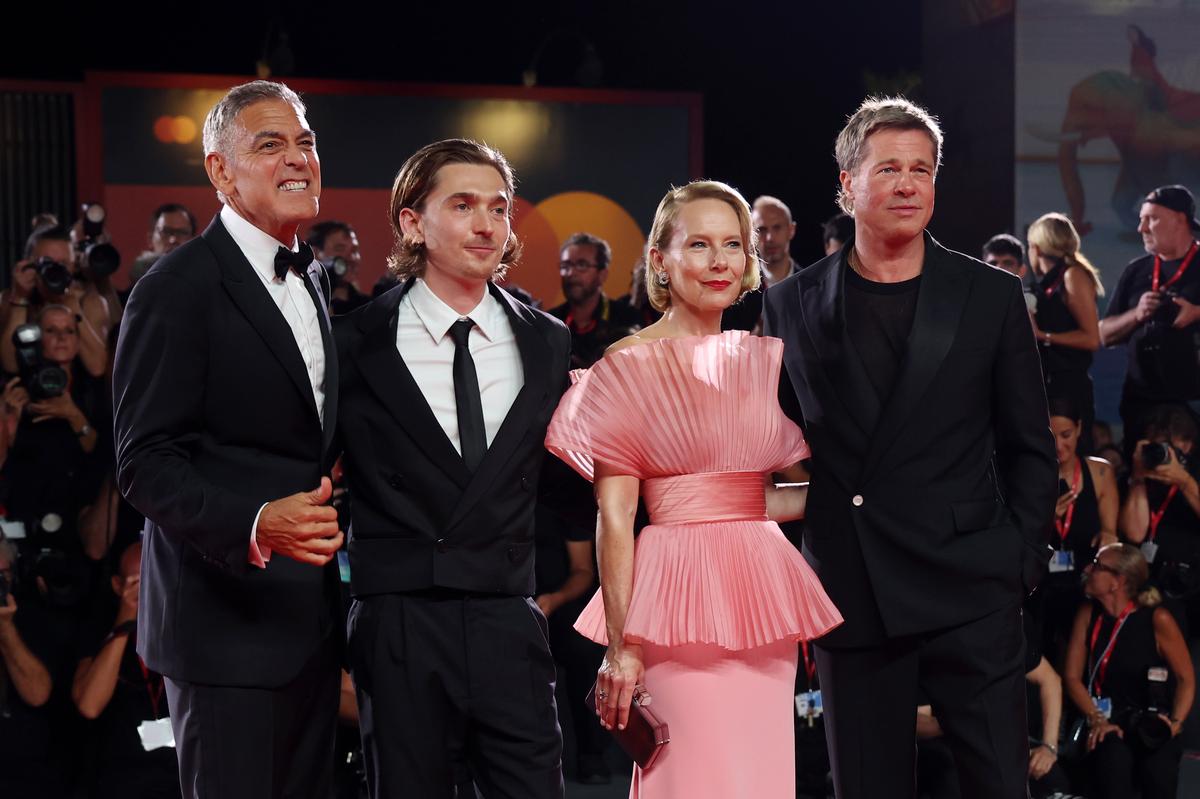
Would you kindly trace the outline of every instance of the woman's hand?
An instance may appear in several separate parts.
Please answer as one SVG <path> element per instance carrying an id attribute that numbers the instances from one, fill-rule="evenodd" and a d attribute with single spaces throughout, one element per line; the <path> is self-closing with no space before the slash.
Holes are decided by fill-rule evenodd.
<path id="1" fill-rule="evenodd" d="M 68 391 L 58 396 L 36 402 L 30 402 L 27 406 L 28 410 L 34 414 L 33 422 L 38 423 L 53 419 L 63 419 L 69 422 L 80 421 L 79 427 L 86 423 L 82 413 L 74 402 Z"/>
<path id="2" fill-rule="evenodd" d="M 1072 491 L 1068 491 L 1059 497 L 1056 503 L 1056 507 L 1055 512 L 1056 518 L 1064 518 L 1070 506 L 1074 502 L 1078 495 Z"/>
<path id="3" fill-rule="evenodd" d="M 1039 779 L 1045 776 L 1055 764 L 1057 760 L 1057 754 L 1044 744 L 1034 747 L 1030 752 L 1028 775 L 1031 779 Z"/>
<path id="4" fill-rule="evenodd" d="M 644 674 L 642 647 L 637 644 L 617 642 L 610 644 L 598 672 L 596 692 L 596 710 L 605 729 L 623 729 L 627 726 L 630 707 L 636 687 L 641 685 Z"/>
<path id="5" fill-rule="evenodd" d="M 1157 713 L 1158 717 L 1166 723 L 1170 729 L 1172 738 L 1176 737 L 1181 733 L 1183 725 L 1182 721 L 1173 721 L 1168 715 L 1161 713 Z"/>
<path id="6" fill-rule="evenodd" d="M 1110 734 L 1115 733 L 1118 737 L 1123 739 L 1123 730 L 1118 726 L 1102 718 L 1090 727 L 1087 742 L 1087 751 L 1091 752 Z"/>

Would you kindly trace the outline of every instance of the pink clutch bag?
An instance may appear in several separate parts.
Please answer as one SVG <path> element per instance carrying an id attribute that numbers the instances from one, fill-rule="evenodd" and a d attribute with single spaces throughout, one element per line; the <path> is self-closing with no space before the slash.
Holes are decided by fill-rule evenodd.
<path id="1" fill-rule="evenodd" d="M 636 692 L 630 707 L 628 722 L 624 730 L 614 729 L 609 731 L 614 737 L 622 749 L 643 769 L 649 769 L 670 740 L 669 728 L 666 722 L 659 718 L 649 707 L 650 695 L 642 688 Z M 586 706 L 594 709 L 596 705 L 596 686 L 594 683 L 585 700 Z"/>

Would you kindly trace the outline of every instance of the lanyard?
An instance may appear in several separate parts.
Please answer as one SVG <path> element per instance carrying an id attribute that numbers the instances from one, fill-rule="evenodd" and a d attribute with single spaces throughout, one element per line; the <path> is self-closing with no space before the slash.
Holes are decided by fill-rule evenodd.
<path id="1" fill-rule="evenodd" d="M 1168 506 L 1178 491 L 1178 486 L 1173 485 L 1169 490 L 1165 499 L 1157 511 L 1150 512 L 1149 529 L 1149 537 L 1152 542 L 1155 540 L 1158 527 L 1163 517 Z"/>
<path id="2" fill-rule="evenodd" d="M 807 687 L 811 691 L 817 667 L 814 659 L 810 659 L 809 649 L 809 645 L 807 641 L 801 641 L 801 649 L 807 681 Z"/>
<path id="3" fill-rule="evenodd" d="M 1109 661 L 1118 635 L 1125 622 L 1137 605 L 1131 600 L 1118 617 L 1106 646 L 1101 657 L 1092 670 L 1088 685 L 1089 693 L 1095 688 L 1095 695 L 1099 696 L 1101 688 L 1105 678 Z M 1099 616 L 1094 623 L 1089 644 L 1089 654 L 1094 653 L 1103 617 Z"/>
<path id="4" fill-rule="evenodd" d="M 1165 289 L 1178 282 L 1189 266 L 1198 249 L 1197 242 L 1193 242 L 1181 264 L 1174 274 L 1161 288 Z M 1160 290 L 1160 284 L 1161 258 L 1156 255 L 1154 261 L 1151 292 L 1157 292 Z"/>
<path id="5" fill-rule="evenodd" d="M 598 312 L 587 324 L 577 330 L 575 327 L 574 313 L 570 311 L 564 321 L 569 330 L 582 336 L 593 331 L 600 320 L 606 322 L 609 320 L 610 310 L 608 298 L 601 293 Z"/>
<path id="6" fill-rule="evenodd" d="M 1069 505 L 1063 520 L 1055 519 L 1055 526 L 1064 547 L 1072 523 L 1081 483 L 1082 469 L 1079 458 L 1077 456 L 1075 465 L 1074 474 L 1071 487 L 1071 493 L 1076 496 Z"/>
<path id="7" fill-rule="evenodd" d="M 1054 293 L 1065 281 L 1065 275 L 1068 267 L 1064 265 L 1061 272 L 1053 284 L 1044 289 L 1044 293 L 1047 298 L 1051 297 Z"/>
<path id="8" fill-rule="evenodd" d="M 158 687 L 156 692 L 152 686 L 151 674 L 142 658 L 138 655 L 138 662 L 142 672 L 147 693 L 150 700 L 155 720 L 160 719 L 159 706 L 163 693 L 165 687 L 161 677 L 157 679 Z"/>

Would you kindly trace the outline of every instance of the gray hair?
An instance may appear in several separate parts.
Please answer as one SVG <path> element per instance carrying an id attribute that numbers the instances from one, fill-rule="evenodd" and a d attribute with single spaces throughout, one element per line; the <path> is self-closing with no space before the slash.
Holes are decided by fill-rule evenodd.
<path id="1" fill-rule="evenodd" d="M 928 134 L 935 151 L 934 177 L 940 167 L 942 160 L 943 134 L 936 118 L 923 108 L 902 97 L 881 97 L 869 96 L 851 116 L 837 138 L 835 146 L 835 156 L 840 170 L 850 173 L 856 172 L 865 157 L 866 141 L 872 133 L 883 129 L 902 130 L 919 130 Z M 840 186 L 836 203 L 848 214 L 853 214 L 853 201 Z"/>
<path id="2" fill-rule="evenodd" d="M 204 154 L 218 153 L 228 160 L 233 161 L 233 145 L 236 134 L 237 120 L 242 111 L 256 103 L 267 100 L 281 100 L 292 105 L 302 117 L 306 112 L 306 107 L 297 93 L 284 84 L 263 80 L 256 80 L 231 88 L 207 114 L 204 122 L 202 139 Z M 218 191 L 218 197 L 223 204 L 227 199 Z"/>

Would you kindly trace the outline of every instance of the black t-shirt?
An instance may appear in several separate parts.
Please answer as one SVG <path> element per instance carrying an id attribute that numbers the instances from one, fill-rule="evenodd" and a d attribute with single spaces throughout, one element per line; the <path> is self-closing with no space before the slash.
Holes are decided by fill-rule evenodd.
<path id="1" fill-rule="evenodd" d="M 1134 329 L 1128 340 L 1128 366 L 1124 389 L 1124 397 L 1143 402 L 1182 402 L 1200 398 L 1200 322 L 1178 331 L 1170 326 L 1180 309 L 1173 302 L 1165 301 L 1154 316 Z M 1136 307 L 1142 295 L 1152 289 L 1155 256 L 1147 255 L 1130 263 L 1123 273 L 1112 295 L 1106 316 L 1113 317 Z M 1160 276 L 1160 291 L 1172 292 L 1194 304 L 1200 304 L 1200 255 L 1197 255 L 1178 281 L 1168 286 L 1164 285 L 1174 277 L 1182 263 L 1182 259 L 1162 262 Z"/>
<path id="2" fill-rule="evenodd" d="M 117 680 L 112 697 L 96 722 L 97 765 L 100 773 L 138 767 L 150 761 L 174 759 L 174 750 L 167 748 L 147 753 L 141 745 L 138 728 L 143 721 L 169 717 L 162 676 L 145 669 L 136 652 L 136 634 L 131 633 L 125 643 Z M 76 660 L 96 657 L 112 631 L 118 607 L 116 596 L 111 595 L 94 603 L 80 630 Z"/>
<path id="3" fill-rule="evenodd" d="M 619 299 L 610 299 L 602 294 L 593 319 L 582 325 L 577 323 L 568 304 L 564 303 L 550 310 L 550 314 L 566 323 L 571 333 L 571 368 L 589 368 L 601 358 L 608 347 L 617 341 L 635 332 L 642 327 L 642 316 L 636 309 Z"/>
<path id="4" fill-rule="evenodd" d="M 846 268 L 845 317 L 849 336 L 864 364 L 870 381 L 882 401 L 887 401 L 905 355 L 915 313 L 920 284 L 920 276 L 897 283 L 879 283 L 862 278 L 854 269 Z"/>

